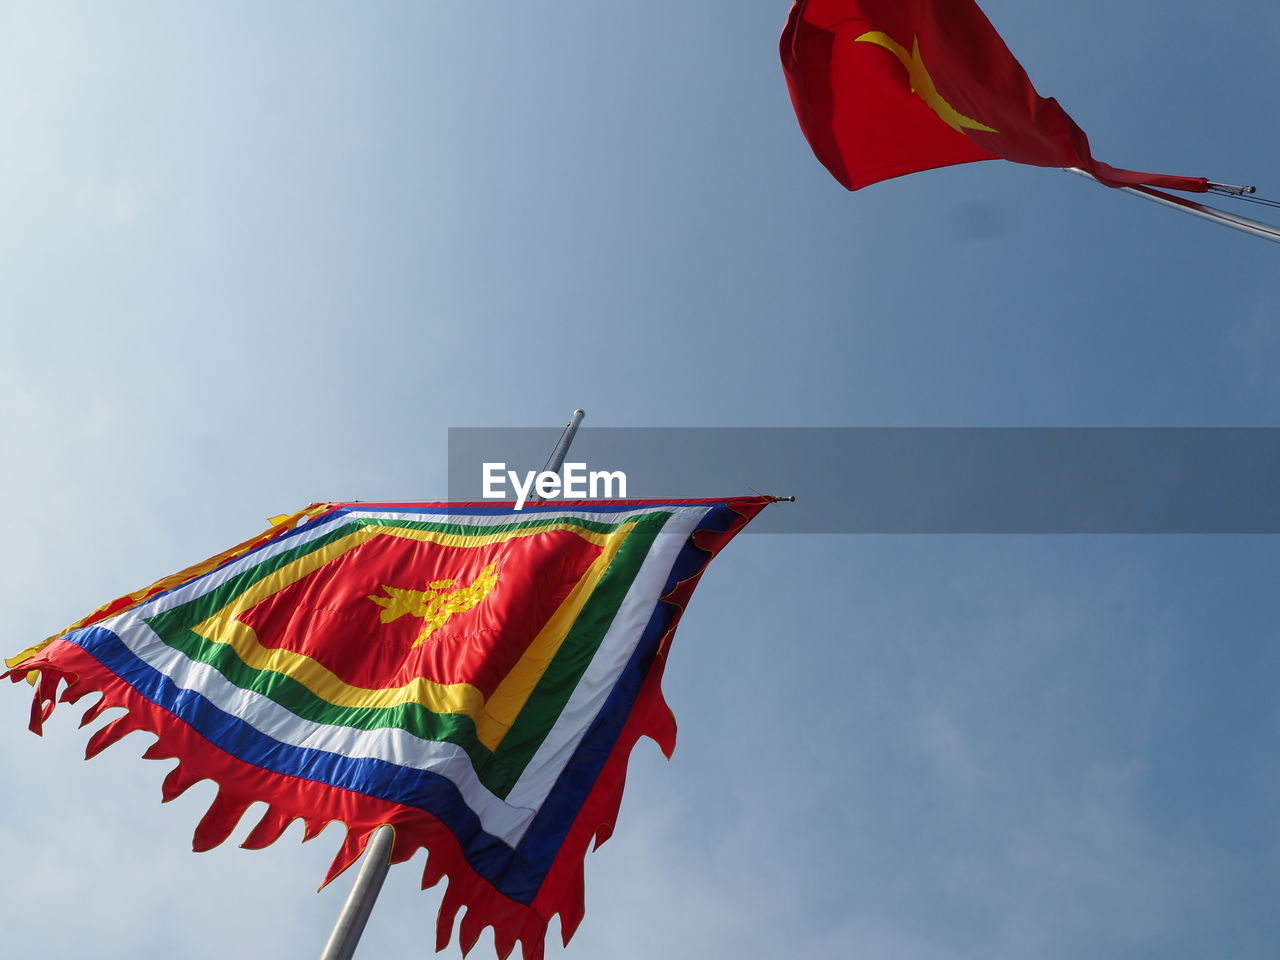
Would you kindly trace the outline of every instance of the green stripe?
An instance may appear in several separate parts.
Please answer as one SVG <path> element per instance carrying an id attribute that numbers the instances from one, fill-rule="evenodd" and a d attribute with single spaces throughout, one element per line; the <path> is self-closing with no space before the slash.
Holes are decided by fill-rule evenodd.
<path id="1" fill-rule="evenodd" d="M 564 524 L 603 534 L 611 533 L 623 524 L 631 522 L 635 517 L 629 517 L 621 521 L 609 523 L 574 517 L 548 517 L 491 526 L 468 525 L 421 521 L 409 521 L 381 518 L 363 518 L 359 522 L 365 525 L 425 530 L 469 536 L 481 536 L 493 533 L 513 532 Z"/>
<path id="2" fill-rule="evenodd" d="M 484 535 L 477 533 L 511 533 L 544 527 L 553 523 L 569 523 L 597 533 L 610 533 L 623 523 L 630 522 L 629 518 L 614 524 L 603 524 L 593 521 L 540 519 L 491 527 L 481 527 L 413 521 L 373 520 L 353 520 L 322 536 L 267 559 L 230 579 L 225 583 L 188 603 L 157 615 L 149 620 L 165 625 L 172 621 L 182 621 L 192 626 L 217 613 L 237 596 L 290 563 L 359 530 L 365 526 L 391 527 L 460 535 Z M 163 627 L 152 625 L 160 633 Z"/>
<path id="3" fill-rule="evenodd" d="M 624 523 L 636 523 L 583 607 L 556 656 L 496 753 L 479 743 L 472 718 L 458 714 L 438 714 L 415 702 L 391 707 L 340 707 L 325 700 L 288 675 L 249 667 L 228 644 L 212 642 L 196 634 L 192 628 L 222 610 L 247 589 L 284 566 L 351 533 L 363 525 L 408 527 L 469 535 L 479 531 L 502 532 L 541 527 L 566 520 L 543 520 L 481 528 L 446 524 L 388 521 L 353 521 L 321 537 L 265 560 L 190 602 L 153 616 L 146 621 L 166 644 L 192 660 L 209 665 L 236 687 L 263 695 L 301 718 L 317 723 L 366 730 L 400 728 L 420 738 L 454 743 L 469 754 L 481 782 L 496 795 L 505 797 L 556 720 L 607 631 L 659 531 L 671 514 L 660 512 L 629 517 L 616 525 L 585 521 L 580 524 L 604 534 Z"/>
<path id="4" fill-rule="evenodd" d="M 667 514 L 651 514 L 640 520 L 621 546 L 607 573 L 575 622 L 557 656 L 549 665 L 508 733 L 499 746 L 497 755 L 510 778 L 494 791 L 504 798 L 547 736 L 585 672 L 617 614 L 626 593 L 648 555 L 654 540 L 671 515 Z M 616 575 L 617 583 L 606 588 L 606 580 Z M 599 595 L 608 591 L 607 599 Z"/>

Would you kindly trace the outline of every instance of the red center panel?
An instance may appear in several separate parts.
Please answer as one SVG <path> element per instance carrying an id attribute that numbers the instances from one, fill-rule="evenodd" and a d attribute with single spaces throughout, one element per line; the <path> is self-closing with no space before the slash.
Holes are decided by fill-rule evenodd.
<path id="1" fill-rule="evenodd" d="M 475 547 L 453 547 L 384 534 L 360 544 L 244 612 L 238 619 L 255 630 L 262 646 L 296 651 L 315 659 L 348 684 L 371 688 L 398 687 L 420 676 L 439 683 L 469 683 L 489 697 L 603 549 L 569 531 L 551 531 Z M 473 585 L 491 563 L 496 565 L 497 582 L 476 606 L 451 614 L 423 643 L 413 645 L 428 626 L 413 603 Z M 396 609 L 414 608 L 387 623 L 381 622 L 385 607 L 369 597 L 389 598 L 384 586 L 412 592 Z M 453 580 L 455 585 L 432 588 L 432 581 Z"/>

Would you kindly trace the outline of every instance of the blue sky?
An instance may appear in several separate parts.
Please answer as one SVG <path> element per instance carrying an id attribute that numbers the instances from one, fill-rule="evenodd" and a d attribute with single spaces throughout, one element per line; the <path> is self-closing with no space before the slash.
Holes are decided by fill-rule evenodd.
<path id="1" fill-rule="evenodd" d="M 995 162 L 924 173 L 847 195 L 814 160 L 795 125 L 775 53 L 786 2 L 601 5 L 570 1 L 553 5 L 26 3 L 0 4 L 0 302 L 6 338 L 0 369 L 10 537 L 2 583 L 12 653 L 108 600 L 260 531 L 266 517 L 318 500 L 442 496 L 448 426 L 556 426 L 578 405 L 596 426 L 1276 426 L 1280 410 L 1276 247 L 1056 173 Z M 640 745 L 616 836 L 587 862 L 587 917 L 565 957 L 856 956 L 882 960 L 1271 956 L 1279 933 L 1280 781 L 1275 764 L 1276 540 L 1268 536 L 741 537 L 712 567 L 682 625 L 665 684 L 682 729 L 674 761 Z M 207 783 L 161 807 L 163 764 L 140 761 L 141 735 L 84 764 L 75 713 L 58 714 L 43 741 L 26 733 L 26 690 L 13 688 L 0 703 L 10 952 L 133 958 L 317 953 L 347 885 L 312 894 L 338 841 L 335 830 L 302 847 L 293 831 L 268 851 L 189 853 L 190 833 L 213 792 Z M 1045 95 L 1054 95 L 1089 133 L 1098 158 L 1122 166 L 1246 183 L 1279 197 L 1280 9 L 1255 2 L 1034 5 L 988 0 L 982 5 Z M 429 953 L 439 891 L 419 892 L 413 867 L 392 871 L 363 954 Z"/>

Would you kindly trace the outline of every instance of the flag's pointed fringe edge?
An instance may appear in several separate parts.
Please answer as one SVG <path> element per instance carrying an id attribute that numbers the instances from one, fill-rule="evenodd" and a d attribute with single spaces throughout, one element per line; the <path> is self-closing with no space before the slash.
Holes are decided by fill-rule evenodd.
<path id="1" fill-rule="evenodd" d="M 600 846 L 611 836 L 619 811 L 630 752 L 642 737 L 650 737 L 669 758 L 675 747 L 676 720 L 660 689 L 666 653 L 685 605 L 711 559 L 773 498 L 727 503 L 737 515 L 726 531 L 696 531 L 692 543 L 706 554 L 690 577 L 679 582 L 661 599 L 675 607 L 629 717 L 532 902 L 526 906 L 505 896 L 472 869 L 452 831 L 424 811 L 246 764 L 208 742 L 185 723 L 141 695 L 79 647 L 70 643 L 44 643 L 36 654 L 0 675 L 18 683 L 37 674 L 29 728 L 39 735 L 58 701 L 72 703 L 95 692 L 103 696 L 85 711 L 82 727 L 113 707 L 127 711 L 95 732 L 85 747 L 89 759 L 134 731 L 149 732 L 158 738 L 142 755 L 147 759 L 181 759 L 162 782 L 162 801 L 172 800 L 199 781 L 213 780 L 219 791 L 194 831 L 193 850 L 202 852 L 225 842 L 252 803 L 267 803 L 267 811 L 240 846 L 255 850 L 272 844 L 297 819 L 305 824 L 304 842 L 316 836 L 330 823 L 340 823 L 348 830 L 321 887 L 329 883 L 359 859 L 374 830 L 386 823 L 396 829 L 390 863 L 409 861 L 421 847 L 429 852 L 422 880 L 423 889 L 447 879 L 437 923 L 437 951 L 448 946 L 460 910 L 459 944 L 465 956 L 488 926 L 493 928 L 497 957 L 506 960 L 519 940 L 525 960 L 542 960 L 548 922 L 557 914 L 566 945 L 584 916 L 584 857 L 589 848 Z"/>

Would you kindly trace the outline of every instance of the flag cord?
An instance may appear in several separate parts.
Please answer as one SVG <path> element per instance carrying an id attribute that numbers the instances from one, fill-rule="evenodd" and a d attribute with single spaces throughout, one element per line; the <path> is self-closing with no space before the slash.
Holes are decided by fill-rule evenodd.
<path id="1" fill-rule="evenodd" d="M 1280 208 L 1280 201 L 1267 198 L 1238 195 L 1233 198 L 1242 201 L 1266 206 L 1276 208 Z"/>
<path id="2" fill-rule="evenodd" d="M 1113 188 L 1181 211 L 1270 241 L 1280 243 L 1280 227 L 1268 224 L 1221 210 L 1181 197 L 1172 195 L 1143 186 Z M 1079 168 L 1065 167 L 1065 171 L 1099 182 L 1091 174 Z M 1250 199 L 1242 196 L 1238 199 Z"/>
<path id="3" fill-rule="evenodd" d="M 1280 208 L 1280 201 L 1268 198 L 1255 196 L 1257 188 L 1251 185 L 1247 186 L 1241 186 L 1212 182 L 1208 182 L 1208 191 L 1233 198 L 1242 201 L 1276 208 Z"/>

